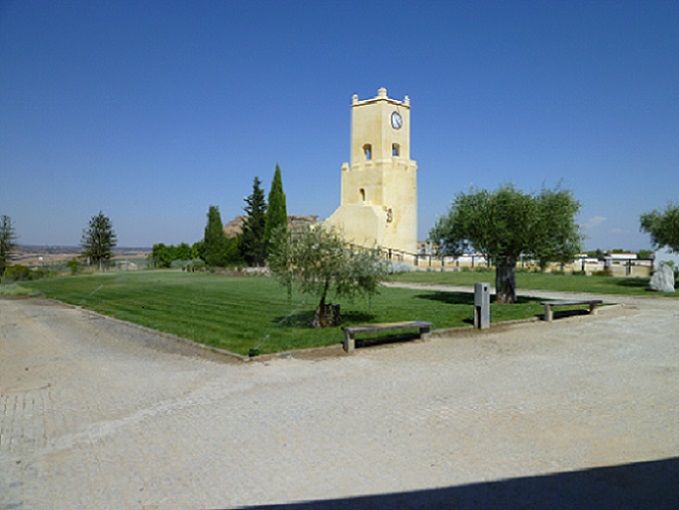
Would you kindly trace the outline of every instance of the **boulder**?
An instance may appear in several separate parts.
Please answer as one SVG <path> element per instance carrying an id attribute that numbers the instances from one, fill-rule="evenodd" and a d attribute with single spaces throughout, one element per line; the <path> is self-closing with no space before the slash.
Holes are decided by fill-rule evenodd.
<path id="1" fill-rule="evenodd" d="M 651 289 L 662 292 L 675 292 L 675 280 L 673 268 L 668 264 L 661 264 L 654 273 L 650 281 L 650 285 Z"/>

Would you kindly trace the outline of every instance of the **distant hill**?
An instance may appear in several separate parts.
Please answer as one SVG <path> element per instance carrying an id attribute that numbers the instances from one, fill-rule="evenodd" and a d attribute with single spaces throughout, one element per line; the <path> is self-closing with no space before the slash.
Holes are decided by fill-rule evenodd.
<path id="1" fill-rule="evenodd" d="M 57 253 L 79 253 L 83 250 L 81 246 L 55 245 L 36 245 L 20 244 L 16 246 L 18 251 L 26 252 Z M 151 251 L 151 247 L 116 247 L 112 249 L 114 253 L 136 252 L 143 251 Z"/>
<path id="2" fill-rule="evenodd" d="M 239 215 L 232 219 L 231 221 L 224 225 L 224 232 L 227 238 L 232 238 L 242 234 L 242 227 L 245 217 Z M 288 215 L 288 227 L 293 228 L 305 225 L 310 225 L 318 223 L 318 215 Z"/>

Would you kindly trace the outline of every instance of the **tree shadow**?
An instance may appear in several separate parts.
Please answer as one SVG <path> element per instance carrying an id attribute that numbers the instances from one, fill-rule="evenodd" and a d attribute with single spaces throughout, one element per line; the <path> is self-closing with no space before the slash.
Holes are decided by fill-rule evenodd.
<path id="1" fill-rule="evenodd" d="M 448 304 L 465 305 L 474 305 L 474 294 L 467 292 L 432 291 L 414 296 L 417 299 L 424 299 Z"/>
<path id="2" fill-rule="evenodd" d="M 375 314 L 370 313 L 366 312 L 356 311 L 348 311 L 346 312 L 342 312 L 341 316 L 342 318 L 342 325 L 349 325 L 349 323 L 369 322 L 375 319 Z"/>
<path id="3" fill-rule="evenodd" d="M 304 328 L 313 329 L 312 323 L 315 314 L 315 310 L 304 310 L 293 312 L 284 316 L 276 316 L 272 321 L 275 325 L 285 327 Z M 352 310 L 341 312 L 342 325 L 346 325 L 363 322 L 370 322 L 374 320 L 376 316 L 370 313 Z"/>
<path id="4" fill-rule="evenodd" d="M 474 294 L 469 292 L 432 291 L 425 293 L 416 295 L 415 298 L 420 299 L 425 299 L 450 304 L 468 305 L 473 306 L 474 304 Z M 522 296 L 521 295 L 517 297 L 516 304 L 524 304 L 540 302 L 545 298 Z M 490 299 L 491 304 L 496 303 L 496 296 L 491 294 Z"/>
<path id="5" fill-rule="evenodd" d="M 548 474 L 397 493 L 378 494 L 363 496 L 246 507 L 251 509 L 304 510 L 319 508 L 332 510 L 345 509 L 448 509 L 465 510 L 478 509 L 527 510 L 536 509 L 569 510 L 592 508 L 600 510 L 634 510 L 638 509 L 671 510 L 678 509 L 679 493 L 679 456 L 666 459 Z"/>
<path id="6" fill-rule="evenodd" d="M 618 286 L 632 288 L 642 288 L 650 292 L 652 291 L 649 287 L 649 280 L 646 278 L 619 278 L 614 281 L 614 285 Z"/>

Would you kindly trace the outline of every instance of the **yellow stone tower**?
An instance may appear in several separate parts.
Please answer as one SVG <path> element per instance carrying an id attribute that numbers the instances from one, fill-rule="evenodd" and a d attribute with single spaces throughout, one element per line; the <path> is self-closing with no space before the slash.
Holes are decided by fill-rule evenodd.
<path id="1" fill-rule="evenodd" d="M 352 97 L 351 164 L 343 163 L 341 167 L 341 196 L 340 207 L 325 221 L 340 230 L 347 241 L 363 246 L 395 249 L 415 254 L 417 245 L 417 163 L 410 159 L 410 102 L 408 96 L 402 102 L 388 97 L 386 88 L 380 88 L 376 97 L 359 101 L 357 94 Z"/>

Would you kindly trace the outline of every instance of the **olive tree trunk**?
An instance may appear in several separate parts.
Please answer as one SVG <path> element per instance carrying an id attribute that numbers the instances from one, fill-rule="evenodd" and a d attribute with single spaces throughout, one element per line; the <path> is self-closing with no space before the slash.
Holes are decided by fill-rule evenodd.
<path id="1" fill-rule="evenodd" d="M 340 309 L 340 305 L 328 304 L 326 302 L 326 298 L 330 283 L 329 280 L 325 282 L 323 293 L 318 307 L 316 310 L 314 318 L 312 322 L 312 326 L 318 328 L 330 327 L 339 325 L 341 321 Z"/>
<path id="2" fill-rule="evenodd" d="M 496 259 L 496 276 L 495 280 L 496 294 L 496 303 L 516 303 L 516 286 L 515 277 L 516 259 L 511 257 L 506 257 Z"/>

